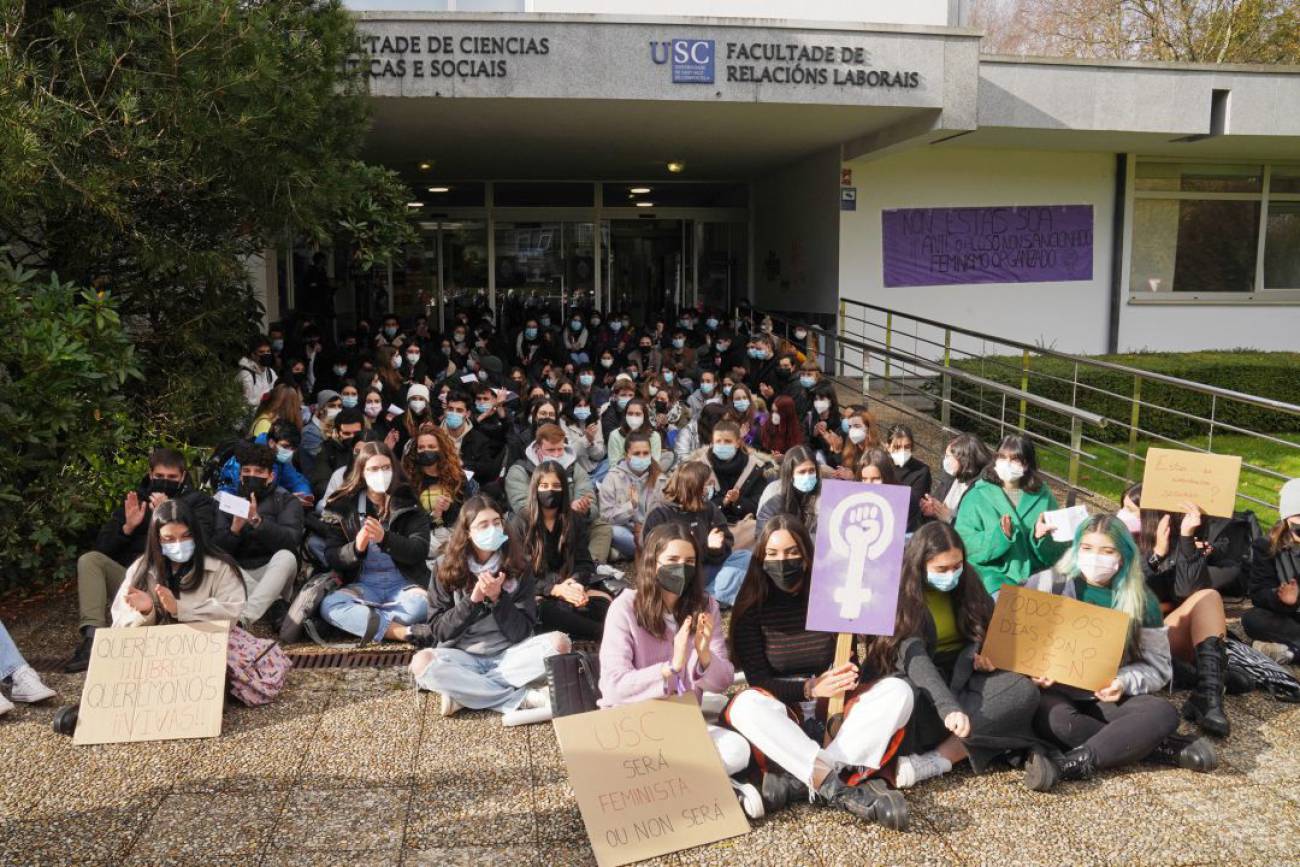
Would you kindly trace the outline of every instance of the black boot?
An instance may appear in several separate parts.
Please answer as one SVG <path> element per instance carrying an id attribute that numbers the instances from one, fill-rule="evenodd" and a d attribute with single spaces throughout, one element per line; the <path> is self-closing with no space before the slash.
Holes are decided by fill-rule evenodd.
<path id="1" fill-rule="evenodd" d="M 82 638 L 77 648 L 65 664 L 63 670 L 67 673 L 79 673 L 87 670 L 91 656 L 95 627 L 91 626 L 82 627 Z"/>
<path id="2" fill-rule="evenodd" d="M 1182 736 L 1174 734 L 1163 739 L 1146 758 L 1148 762 L 1206 773 L 1213 771 L 1218 765 L 1217 751 L 1211 741 L 1203 737 Z"/>
<path id="3" fill-rule="evenodd" d="M 289 604 L 282 599 L 276 599 L 270 605 L 265 616 L 270 623 L 277 636 L 289 611 Z"/>
<path id="4" fill-rule="evenodd" d="M 1230 725 L 1222 704 L 1225 691 L 1224 675 L 1227 665 L 1226 646 L 1223 639 L 1213 636 L 1205 639 L 1195 647 L 1198 681 L 1192 695 L 1182 707 L 1182 716 L 1201 727 L 1206 733 L 1219 737 L 1227 737 L 1230 732 Z"/>
<path id="5" fill-rule="evenodd" d="M 775 812 L 796 801 L 808 799 L 808 788 L 803 782 L 782 769 L 775 767 L 763 775 L 760 790 L 765 809 L 768 814 Z"/>
<path id="6" fill-rule="evenodd" d="M 836 773 L 830 773 L 816 791 L 816 802 L 840 808 L 862 819 L 873 821 L 894 830 L 904 830 L 908 823 L 908 808 L 902 793 L 891 789 L 881 780 L 871 779 L 858 786 L 848 787 Z"/>
<path id="7" fill-rule="evenodd" d="M 1195 666 L 1175 656 L 1172 660 L 1172 686 L 1178 690 L 1190 690 L 1196 688 L 1198 681 L 1198 674 Z"/>
<path id="8" fill-rule="evenodd" d="M 1032 750 L 1024 764 L 1024 777 L 1023 782 L 1026 788 L 1034 791 L 1045 792 L 1050 791 L 1061 778 L 1061 772 L 1056 762 L 1047 754 L 1038 750 Z"/>
<path id="9" fill-rule="evenodd" d="M 1239 695 L 1254 691 L 1254 681 L 1250 674 L 1245 670 L 1229 663 L 1225 670 L 1225 686 L 1227 695 Z"/>
<path id="10" fill-rule="evenodd" d="M 1097 756 L 1091 747 L 1084 745 L 1071 750 L 1059 758 L 1055 763 L 1059 771 L 1061 780 L 1084 780 L 1092 778 L 1097 772 Z"/>

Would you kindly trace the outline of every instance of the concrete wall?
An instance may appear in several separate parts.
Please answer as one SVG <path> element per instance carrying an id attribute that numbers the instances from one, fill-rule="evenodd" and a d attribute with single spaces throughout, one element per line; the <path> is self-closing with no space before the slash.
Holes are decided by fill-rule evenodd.
<path id="1" fill-rule="evenodd" d="M 753 276 L 754 302 L 760 308 L 785 311 L 834 312 L 838 302 L 840 243 L 838 192 L 840 161 L 839 148 L 832 148 L 754 182 L 752 199 L 754 234 Z"/>
<path id="2" fill-rule="evenodd" d="M 1300 306 L 1238 305 L 1146 305 L 1126 303 L 1121 309 L 1120 338 L 1119 344 L 1122 351 L 1156 350 L 1183 351 L 1214 349 L 1254 349 L 1270 351 L 1295 351 L 1296 336 L 1300 331 Z"/>
<path id="3" fill-rule="evenodd" d="M 1098 353 L 1105 350 L 1109 290 L 1115 159 L 1111 154 L 945 149 L 940 145 L 877 160 L 846 161 L 859 194 L 856 212 L 840 212 L 840 292 L 845 298 L 871 303 L 989 333 L 1074 352 Z M 1035 205 L 1075 205 L 1092 204 L 1094 213 L 1093 277 L 1087 281 L 883 289 L 881 212 L 885 209 L 954 206 Z M 922 328 L 921 338 L 943 343 L 942 332 Z M 943 351 L 931 348 L 936 358 Z"/>

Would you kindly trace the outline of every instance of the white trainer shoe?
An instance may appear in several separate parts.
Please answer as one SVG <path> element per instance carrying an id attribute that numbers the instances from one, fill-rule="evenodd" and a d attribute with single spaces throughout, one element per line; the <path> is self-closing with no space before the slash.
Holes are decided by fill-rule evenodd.
<path id="1" fill-rule="evenodd" d="M 897 767 L 895 785 L 897 789 L 909 788 L 919 782 L 943 775 L 952 769 L 951 762 L 935 751 L 922 754 L 916 754 L 903 757 L 898 760 Z"/>
<path id="2" fill-rule="evenodd" d="M 14 709 L 14 704 L 2 695 L 0 695 L 0 716 L 6 714 Z"/>
<path id="3" fill-rule="evenodd" d="M 444 717 L 451 717 L 464 707 L 447 693 L 440 693 L 440 714 Z"/>
<path id="4" fill-rule="evenodd" d="M 766 815 L 761 795 L 756 787 L 752 784 L 731 778 L 731 785 L 744 814 L 751 820 L 761 819 Z"/>
<path id="5" fill-rule="evenodd" d="M 11 699 L 18 702 L 29 703 L 41 702 L 56 696 L 56 692 L 43 683 L 38 673 L 29 665 L 25 665 L 13 672 L 12 679 Z"/>

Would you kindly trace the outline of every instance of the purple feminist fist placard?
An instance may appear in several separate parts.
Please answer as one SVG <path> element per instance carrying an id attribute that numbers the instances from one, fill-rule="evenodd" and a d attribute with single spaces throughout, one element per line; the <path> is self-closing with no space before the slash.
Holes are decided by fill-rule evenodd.
<path id="1" fill-rule="evenodd" d="M 809 630 L 877 635 L 893 635 L 910 494 L 909 487 L 824 479 L 818 506 L 819 513 L 806 626 Z"/>
<path id="2" fill-rule="evenodd" d="M 968 284 L 1072 281 L 1091 280 L 1093 272 L 1093 207 L 1089 205 L 896 209 L 882 211 L 883 281 L 885 287 L 936 286 Z"/>

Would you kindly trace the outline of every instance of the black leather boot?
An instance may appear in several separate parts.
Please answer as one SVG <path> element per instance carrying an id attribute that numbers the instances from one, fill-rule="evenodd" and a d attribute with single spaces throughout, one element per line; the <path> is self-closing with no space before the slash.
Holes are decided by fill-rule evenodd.
<path id="1" fill-rule="evenodd" d="M 1091 747 L 1084 745 L 1071 750 L 1059 758 L 1055 763 L 1060 773 L 1060 780 L 1084 780 L 1092 778 L 1097 772 L 1097 756 Z"/>
<path id="2" fill-rule="evenodd" d="M 780 768 L 775 767 L 763 775 L 760 790 L 766 812 L 770 814 L 779 810 L 791 803 L 808 799 L 808 788 L 802 781 Z"/>
<path id="3" fill-rule="evenodd" d="M 816 791 L 816 802 L 840 808 L 862 819 L 873 821 L 893 830 L 904 830 L 908 823 L 908 808 L 902 793 L 891 789 L 881 780 L 871 779 L 858 786 L 847 786 L 836 773 L 830 773 Z"/>
<path id="4" fill-rule="evenodd" d="M 1034 791 L 1045 792 L 1050 791 L 1061 778 L 1061 772 L 1055 760 L 1045 752 L 1035 750 L 1030 753 L 1024 765 L 1024 783 L 1025 787 Z"/>
<path id="5" fill-rule="evenodd" d="M 1174 734 L 1163 739 L 1146 758 L 1148 762 L 1206 773 L 1213 771 L 1218 765 L 1217 752 L 1212 742 L 1205 737 L 1182 736 Z"/>
<path id="6" fill-rule="evenodd" d="M 95 627 L 87 626 L 82 628 L 82 638 L 77 648 L 69 659 L 65 663 L 63 669 L 65 673 L 74 673 L 83 672 L 88 669 L 93 643 Z"/>
<path id="7" fill-rule="evenodd" d="M 1198 725 L 1207 733 L 1219 737 L 1227 737 L 1230 732 L 1230 724 L 1223 707 L 1223 697 L 1225 693 L 1225 682 L 1224 678 L 1227 662 L 1226 646 L 1223 639 L 1213 636 L 1205 639 L 1195 647 L 1198 681 L 1192 695 L 1182 707 L 1182 717 Z"/>

